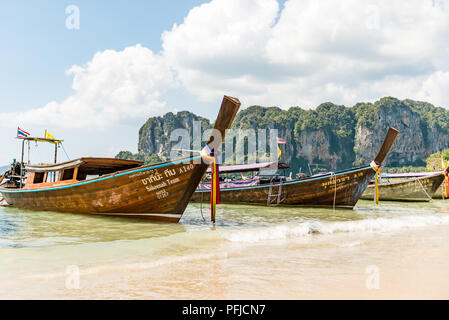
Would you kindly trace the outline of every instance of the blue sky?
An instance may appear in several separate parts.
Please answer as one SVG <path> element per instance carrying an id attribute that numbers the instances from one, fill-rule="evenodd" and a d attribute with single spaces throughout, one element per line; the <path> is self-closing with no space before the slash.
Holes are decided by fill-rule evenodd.
<path id="1" fill-rule="evenodd" d="M 0 4 L 0 138 L 1 145 L 0 166 L 18 156 L 19 146 L 14 138 L 17 126 L 41 136 L 45 129 L 65 142 L 65 147 L 72 158 L 83 156 L 113 156 L 120 150 L 137 151 L 137 131 L 148 117 L 172 111 L 188 110 L 210 119 L 215 118 L 222 96 L 227 93 L 242 100 L 242 108 L 253 104 L 311 108 L 327 101 L 350 106 L 359 101 L 374 101 L 388 95 L 431 102 L 437 106 L 449 107 L 449 0 L 379 1 L 371 4 L 353 0 L 337 1 L 287 0 L 253 0 L 91 1 L 19 1 L 2 0 Z M 80 29 L 71 31 L 66 26 L 66 7 L 74 4 L 80 11 Z M 32 161 L 51 161 L 51 145 L 32 149 Z"/>
<path id="2" fill-rule="evenodd" d="M 44 105 L 52 100 L 62 100 L 72 92 L 71 85 L 72 79 L 64 73 L 74 64 L 82 64 L 90 60 L 94 53 L 108 49 L 118 50 L 140 43 L 156 52 L 161 50 L 161 35 L 164 30 L 170 29 L 175 22 L 180 23 L 191 8 L 205 1 L 197 0 L 145 1 L 102 0 L 90 1 L 66 1 L 40 0 L 38 6 L 35 1 L 14 0 L 0 2 L 0 35 L 2 47 L 0 65 L 0 86 L 2 90 L 1 109 L 8 108 L 20 110 Z M 68 30 L 65 26 L 65 21 L 68 16 L 65 12 L 66 6 L 76 4 L 80 9 L 80 30 Z"/>
<path id="3" fill-rule="evenodd" d="M 0 112 L 8 112 L 21 111 L 39 107 L 53 100 L 61 101 L 72 93 L 72 77 L 66 75 L 66 71 L 74 64 L 85 64 L 97 52 L 109 49 L 121 50 L 126 47 L 139 43 L 156 52 L 161 51 L 161 35 L 164 30 L 169 30 L 175 22 L 181 23 L 191 8 L 206 1 L 196 0 L 147 1 L 136 0 L 130 1 L 119 0 L 69 1 L 40 0 L 38 5 L 35 1 L 0 1 L 0 36 L 1 41 L 0 78 L 1 97 Z M 102 131 L 100 135 L 109 135 L 125 148 L 136 152 L 138 124 L 130 128 L 126 126 L 122 135 L 114 134 L 114 131 Z M 80 30 L 68 30 L 65 26 L 65 21 L 68 16 L 65 12 L 67 5 L 77 5 L 80 9 Z M 48 161 L 51 157 L 52 146 L 43 145 L 33 151 L 32 160 Z M 195 100 L 183 92 L 174 92 L 172 102 L 181 109 Z M 66 132 L 59 128 L 52 131 L 60 134 L 59 138 L 68 139 L 65 146 L 70 154 L 71 144 L 77 137 L 77 132 Z M 15 129 L 1 130 L 3 145 L 16 146 L 16 141 L 12 144 L 10 140 L 15 136 Z M 7 163 L 16 156 L 17 149 L 10 153 L 2 152 L 0 163 Z M 34 135 L 42 134 L 41 130 L 25 126 Z M 94 144 L 85 151 L 92 152 L 98 148 Z M 81 148 L 77 148 L 75 156 L 83 155 Z M 213 117 L 213 112 L 204 112 L 205 116 Z M 113 154 L 100 146 L 101 151 L 107 151 L 109 157 Z M 145 116 L 140 120 L 140 125 L 147 121 Z M 41 150 L 43 154 L 36 154 Z M 47 129 L 52 132 L 51 126 Z M 202 111 L 197 108 L 196 112 Z"/>

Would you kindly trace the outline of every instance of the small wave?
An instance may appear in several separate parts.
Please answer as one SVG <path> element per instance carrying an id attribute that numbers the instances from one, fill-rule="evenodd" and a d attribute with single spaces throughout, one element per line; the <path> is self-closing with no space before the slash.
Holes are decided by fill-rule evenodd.
<path id="1" fill-rule="evenodd" d="M 325 222 L 317 221 L 308 221 L 293 225 L 281 225 L 273 227 L 259 228 L 241 230 L 229 233 L 223 235 L 224 238 L 232 242 L 256 242 L 266 240 L 280 240 L 311 235 L 312 234 L 329 234 L 351 232 L 386 232 L 409 228 L 415 228 L 445 224 L 449 224 L 449 216 L 444 216 L 431 215 L 427 216 L 406 216 L 390 218 L 371 218 L 362 220 L 352 221 Z"/>
<path id="2" fill-rule="evenodd" d="M 16 243 L 11 244 L 5 243 L 0 243 L 0 247 L 5 248 L 26 248 L 27 246 L 22 244 Z"/>
<path id="3" fill-rule="evenodd" d="M 337 245 L 342 248 L 349 248 L 359 246 L 363 244 L 365 242 L 363 242 L 359 240 L 355 241 L 346 243 L 338 244 Z"/>
<path id="4" fill-rule="evenodd" d="M 181 256 L 172 256 L 151 261 L 148 261 L 143 259 L 137 262 L 122 264 L 113 264 L 93 266 L 90 267 L 86 266 L 79 266 L 71 265 L 79 268 L 79 276 L 99 274 L 103 272 L 120 270 L 121 272 L 126 271 L 144 271 L 148 269 L 185 262 L 200 260 L 223 259 L 228 258 L 228 252 L 218 252 L 216 253 L 198 253 Z M 67 272 L 55 272 L 57 273 L 37 274 L 31 275 L 24 277 L 27 279 L 40 279 L 47 280 L 57 278 L 67 277 Z"/>

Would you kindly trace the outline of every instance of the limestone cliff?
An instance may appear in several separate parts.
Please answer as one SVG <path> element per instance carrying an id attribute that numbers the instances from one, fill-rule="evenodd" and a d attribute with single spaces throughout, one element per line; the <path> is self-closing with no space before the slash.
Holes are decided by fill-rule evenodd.
<path id="1" fill-rule="evenodd" d="M 398 129 L 400 133 L 391 151 L 386 160 L 385 164 L 391 166 L 400 166 L 411 165 L 420 166 L 425 165 L 425 160 L 430 154 L 449 147 L 449 136 L 447 128 L 448 123 L 440 122 L 441 119 L 435 120 L 435 116 L 438 117 L 440 112 L 442 116 L 447 116 L 448 111 L 431 106 L 429 110 L 423 110 L 421 107 L 423 103 L 410 100 L 401 101 L 394 98 L 389 97 L 381 99 L 373 104 L 358 104 L 353 108 L 358 117 L 355 139 L 356 159 L 355 164 L 360 164 L 374 158 L 382 142 L 385 133 L 390 126 Z"/>
<path id="2" fill-rule="evenodd" d="M 387 159 L 385 164 L 391 166 L 424 165 L 426 157 L 435 152 L 449 148 L 449 111 L 443 108 L 437 108 L 428 103 L 410 100 L 400 100 L 390 97 L 385 97 L 373 103 L 357 103 L 353 108 L 326 102 L 312 110 L 306 110 L 299 107 L 293 107 L 287 110 L 274 107 L 251 106 L 239 112 L 232 126 L 233 129 L 254 130 L 257 139 L 259 129 L 278 129 L 278 136 L 286 140 L 287 144 L 281 146 L 282 152 L 281 160 L 290 164 L 294 172 L 310 172 L 325 170 L 339 170 L 368 163 L 375 157 L 390 126 L 399 130 L 400 134 Z M 149 161 L 167 158 L 173 145 L 170 141 L 170 133 L 177 128 L 186 128 L 191 136 L 194 121 L 200 121 L 203 130 L 210 128 L 212 124 L 207 120 L 184 110 L 176 114 L 168 113 L 162 117 L 152 117 L 139 129 L 138 155 L 122 152 L 116 156 L 127 158 L 140 158 Z M 239 145 L 245 140 L 238 140 Z"/>

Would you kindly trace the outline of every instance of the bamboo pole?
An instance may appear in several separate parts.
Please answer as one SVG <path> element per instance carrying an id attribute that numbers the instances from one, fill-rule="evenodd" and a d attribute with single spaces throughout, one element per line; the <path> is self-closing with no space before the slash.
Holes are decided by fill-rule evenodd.
<path id="1" fill-rule="evenodd" d="M 22 152 L 21 156 L 20 171 L 20 188 L 22 188 L 23 184 L 23 171 L 24 155 L 24 148 L 25 140 L 22 140 Z"/>
<path id="2" fill-rule="evenodd" d="M 376 192 L 375 196 L 376 204 L 379 204 L 379 194 L 378 179 L 378 175 L 376 172 L 375 177 L 375 182 Z"/>
<path id="3" fill-rule="evenodd" d="M 58 143 L 55 143 L 55 155 L 54 162 L 56 165 L 57 161 L 57 151 Z M 54 172 L 53 177 L 53 182 L 56 182 L 56 172 Z"/>

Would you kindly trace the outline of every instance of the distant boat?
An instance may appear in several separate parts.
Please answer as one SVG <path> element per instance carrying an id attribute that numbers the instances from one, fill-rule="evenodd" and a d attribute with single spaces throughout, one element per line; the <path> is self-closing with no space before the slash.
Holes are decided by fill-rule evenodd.
<path id="1" fill-rule="evenodd" d="M 253 204 L 269 206 L 309 206 L 340 207 L 352 208 L 357 202 L 375 173 L 371 165 L 354 168 L 342 171 L 326 173 L 307 177 L 289 180 L 285 178 L 275 176 L 271 178 L 256 176 L 251 179 L 226 182 L 220 182 L 220 202 L 232 204 Z M 389 152 L 398 134 L 396 129 L 390 128 L 379 152 L 374 161 L 376 166 L 380 166 Z M 273 163 L 220 167 L 220 174 L 226 172 L 257 172 L 264 168 L 271 167 Z M 191 201 L 202 202 L 210 201 L 209 183 L 202 183 L 193 196 Z M 274 165 L 282 169 L 282 164 L 278 163 Z"/>
<path id="2" fill-rule="evenodd" d="M 444 174 L 441 172 L 437 172 L 433 173 L 412 173 L 390 174 L 383 174 L 381 182 L 385 180 L 388 182 L 383 182 L 379 184 L 379 200 L 388 201 L 410 201 L 423 202 L 430 201 L 444 180 Z M 361 199 L 369 200 L 373 200 L 375 195 L 375 184 L 370 184 L 362 195 Z"/>
<path id="3" fill-rule="evenodd" d="M 208 167 L 207 163 L 201 160 L 201 155 L 156 164 L 144 165 L 139 161 L 105 158 L 82 158 L 66 162 L 44 165 L 24 165 L 23 160 L 23 143 L 22 145 L 22 163 L 16 162 L 6 176 L 6 182 L 0 188 L 1 195 L 8 204 L 18 208 L 39 211 L 51 211 L 98 215 L 139 218 L 176 222 L 180 220 L 185 209 Z M 230 127 L 241 103 L 238 99 L 225 96 L 214 128 L 218 130 L 224 139 L 226 129 Z M 214 143 L 212 135 L 207 144 L 213 150 Z M 24 141 L 36 139 L 31 137 L 23 137 Z M 39 138 L 38 142 L 52 139 Z M 25 180 L 24 170 L 27 174 Z"/>

